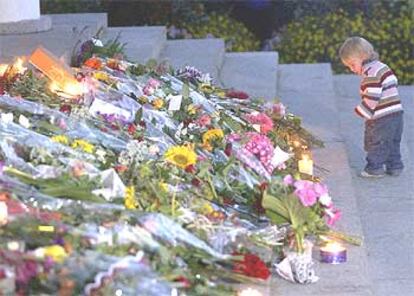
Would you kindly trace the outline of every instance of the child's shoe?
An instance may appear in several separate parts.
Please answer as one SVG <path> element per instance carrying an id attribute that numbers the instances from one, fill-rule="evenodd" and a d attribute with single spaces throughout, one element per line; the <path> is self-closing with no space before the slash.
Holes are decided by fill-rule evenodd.
<path id="1" fill-rule="evenodd" d="M 376 174 L 370 173 L 365 170 L 364 170 L 360 172 L 359 177 L 368 178 L 381 178 L 385 176 L 383 173 L 380 173 Z"/>
<path id="2" fill-rule="evenodd" d="M 402 169 L 397 169 L 393 170 L 386 170 L 386 174 L 390 176 L 396 177 L 398 176 L 402 173 Z"/>

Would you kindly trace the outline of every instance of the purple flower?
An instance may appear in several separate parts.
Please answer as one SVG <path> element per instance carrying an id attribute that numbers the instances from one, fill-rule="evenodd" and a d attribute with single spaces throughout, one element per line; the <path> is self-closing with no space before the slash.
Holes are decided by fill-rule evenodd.
<path id="1" fill-rule="evenodd" d="M 283 184 L 287 186 L 292 185 L 293 185 L 294 181 L 293 177 L 289 174 L 285 176 L 283 180 Z"/>

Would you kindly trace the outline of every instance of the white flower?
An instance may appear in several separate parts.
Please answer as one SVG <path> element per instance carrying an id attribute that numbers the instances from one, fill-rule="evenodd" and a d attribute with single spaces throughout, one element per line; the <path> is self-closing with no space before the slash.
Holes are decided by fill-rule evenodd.
<path id="1" fill-rule="evenodd" d="M 13 121 L 13 117 L 14 117 L 12 113 L 1 113 L 0 117 L 1 121 L 3 121 L 5 123 L 12 123 Z"/>
<path id="2" fill-rule="evenodd" d="M 30 123 L 28 118 L 23 115 L 20 115 L 19 118 L 19 124 L 26 128 L 29 128 L 31 124 Z"/>
<path id="3" fill-rule="evenodd" d="M 319 198 L 319 202 L 323 205 L 327 207 L 331 206 L 332 204 L 332 198 L 326 193 L 322 195 Z"/>

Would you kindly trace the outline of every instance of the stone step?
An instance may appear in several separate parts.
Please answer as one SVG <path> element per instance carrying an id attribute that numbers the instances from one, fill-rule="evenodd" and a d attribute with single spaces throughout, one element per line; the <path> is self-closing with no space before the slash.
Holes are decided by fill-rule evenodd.
<path id="1" fill-rule="evenodd" d="M 176 69 L 189 65 L 194 67 L 205 73 L 210 73 L 215 83 L 220 83 L 219 78 L 219 74 L 222 67 L 225 51 L 225 45 L 223 39 L 189 39 L 187 40 L 168 40 L 164 49 L 160 56 L 160 60 L 167 60 Z"/>
<path id="2" fill-rule="evenodd" d="M 119 41 L 125 44 L 125 53 L 128 59 L 134 62 L 145 63 L 150 59 L 158 59 L 166 43 L 166 28 L 163 26 L 146 26 L 142 27 L 108 27 L 105 31 L 103 35 L 104 40 L 114 39 L 119 36 Z"/>
<path id="3" fill-rule="evenodd" d="M 337 111 L 335 104 L 327 96 L 334 96 L 332 73 L 330 64 L 279 64 L 278 69 L 278 80 L 277 87 L 278 95 L 287 106 L 290 112 L 302 117 L 304 126 L 311 130 L 312 132 L 326 142 L 333 141 L 341 141 L 336 132 L 338 128 Z"/>
<path id="4" fill-rule="evenodd" d="M 405 130 L 401 147 L 403 158 L 406 168 L 399 178 L 391 177 L 386 177 L 380 180 L 368 180 L 357 177 L 357 173 L 365 166 L 363 146 L 363 120 L 354 115 L 353 109 L 360 101 L 359 95 L 355 95 L 359 88 L 359 79 L 351 75 L 336 75 L 334 80 L 338 95 L 336 96 L 338 108 L 342 111 L 339 116 L 341 132 L 345 140 L 352 172 L 352 177 L 361 218 L 368 255 L 368 268 L 373 284 L 374 295 L 411 295 L 414 287 L 414 255 L 413 251 L 414 237 L 414 223 L 412 219 L 414 215 L 414 187 L 412 181 L 414 177 L 413 171 L 414 167 L 412 134 L 411 130 L 413 123 L 413 105 L 412 101 L 413 87 L 400 87 L 400 95 L 405 108 Z"/>
<path id="5" fill-rule="evenodd" d="M 277 92 L 276 88 L 277 84 L 278 52 L 244 52 L 242 53 L 225 53 L 224 60 L 220 75 L 220 80 L 223 86 L 227 88 L 234 88 L 246 92 L 253 97 L 258 97 L 270 100 L 276 98 Z"/>
<path id="6" fill-rule="evenodd" d="M 28 34 L 6 35 L 0 35 L 0 42 L 1 52 L 0 61 L 5 62 L 10 62 L 18 56 L 26 56 L 31 54 L 38 46 L 43 46 L 57 56 L 62 58 L 68 63 L 69 63 L 75 44 L 79 41 L 84 41 L 92 37 L 96 32 L 90 28 L 87 28 L 81 32 L 68 26 L 53 26 L 50 31 Z"/>
<path id="7" fill-rule="evenodd" d="M 57 26 L 80 27 L 78 28 L 86 27 L 90 27 L 92 31 L 96 33 L 101 29 L 107 28 L 108 24 L 107 17 L 107 13 L 75 13 L 73 14 L 49 14 L 46 16 L 50 16 L 52 20 L 52 25 L 56 27 Z"/>
<path id="8" fill-rule="evenodd" d="M 313 156 L 317 165 L 322 167 L 329 172 L 316 170 L 316 174 L 327 184 L 335 205 L 342 211 L 342 218 L 334 228 L 350 234 L 363 236 L 361 221 L 353 185 L 346 147 L 340 132 L 340 128 L 338 120 L 340 113 L 336 105 L 332 71 L 329 64 L 279 64 L 278 83 L 278 95 L 294 114 L 303 116 L 304 125 L 315 135 L 320 136 L 325 142 L 325 148 L 313 150 Z M 365 247 L 348 246 L 348 263 L 336 266 L 319 263 L 316 270 L 321 279 L 317 283 L 309 285 L 302 285 L 292 284 L 277 278 L 274 279 L 274 295 L 292 296 L 297 295 L 341 295 L 345 296 L 373 295 L 368 269 L 367 256 Z"/>

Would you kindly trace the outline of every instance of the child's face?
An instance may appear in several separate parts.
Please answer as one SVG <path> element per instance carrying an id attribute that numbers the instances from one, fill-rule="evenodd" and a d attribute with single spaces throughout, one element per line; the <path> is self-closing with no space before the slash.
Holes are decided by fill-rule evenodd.
<path id="1" fill-rule="evenodd" d="M 355 58 L 351 58 L 342 61 L 344 65 L 350 69 L 353 73 L 360 75 L 362 74 L 362 61 L 364 61 L 360 58 L 359 58 L 353 57 Z"/>

